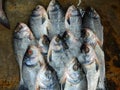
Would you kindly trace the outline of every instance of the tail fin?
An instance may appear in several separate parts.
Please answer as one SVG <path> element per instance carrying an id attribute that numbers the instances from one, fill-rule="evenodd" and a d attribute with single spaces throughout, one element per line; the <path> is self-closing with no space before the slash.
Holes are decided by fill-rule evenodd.
<path id="1" fill-rule="evenodd" d="M 0 11 L 0 24 L 1 24 L 10 29 L 10 25 L 8 19 L 3 11 Z"/>

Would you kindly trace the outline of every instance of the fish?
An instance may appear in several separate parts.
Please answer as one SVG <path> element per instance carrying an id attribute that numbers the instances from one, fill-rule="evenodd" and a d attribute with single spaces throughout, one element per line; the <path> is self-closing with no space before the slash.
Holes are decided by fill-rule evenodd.
<path id="1" fill-rule="evenodd" d="M 29 20 L 29 25 L 33 33 L 33 35 L 34 35 L 36 40 L 39 40 L 42 35 L 48 35 L 49 31 L 49 22 L 47 13 L 44 7 L 40 5 L 37 5 L 35 9 L 33 10 Z"/>
<path id="2" fill-rule="evenodd" d="M 13 38 L 14 48 L 15 56 L 19 66 L 20 72 L 20 87 L 23 83 L 22 74 L 22 64 L 24 55 L 27 49 L 30 44 L 35 44 L 35 39 L 32 33 L 27 25 L 23 23 L 19 23 L 16 28 L 14 32 Z"/>
<path id="3" fill-rule="evenodd" d="M 60 86 L 56 72 L 49 66 L 50 65 L 45 64 L 43 66 L 42 64 L 40 71 L 39 69 L 38 73 L 36 77 L 35 90 L 61 90 L 60 87 Z"/>
<path id="4" fill-rule="evenodd" d="M 97 85 L 99 80 L 100 74 L 100 63 L 93 48 L 91 47 L 93 46 L 88 45 L 90 44 L 84 43 L 83 44 L 81 47 L 81 51 L 83 55 L 84 62 L 82 63 L 83 67 L 84 70 L 86 75 L 87 81 L 87 90 L 96 90 L 97 89 Z"/>
<path id="5" fill-rule="evenodd" d="M 61 82 L 62 84 L 65 83 L 65 86 L 63 90 L 87 90 L 87 79 L 85 75 L 85 73 L 83 69 L 82 64 L 80 64 L 77 58 L 78 57 L 75 57 L 71 58 L 71 59 L 66 66 L 65 69 L 63 76 L 61 79 Z"/>
<path id="6" fill-rule="evenodd" d="M 23 75 L 24 87 L 25 88 L 28 90 L 35 90 L 35 86 L 36 78 L 37 75 L 39 70 L 41 69 L 42 65 L 46 64 L 45 63 L 45 61 L 37 46 L 33 45 L 30 45 L 27 50 L 23 60 L 23 63 L 22 68 L 23 66 L 22 71 Z"/>
<path id="7" fill-rule="evenodd" d="M 101 46 L 101 42 L 98 38 L 91 30 L 86 28 L 87 29 L 83 29 L 83 31 L 81 32 L 83 32 L 82 36 L 83 36 L 85 42 L 91 45 L 94 49 L 100 63 L 101 63 L 100 66 L 100 76 L 98 86 L 99 89 L 105 90 L 105 83 L 104 85 L 105 81 L 105 62 L 104 53 L 100 46 Z"/>
<path id="8" fill-rule="evenodd" d="M 10 28 L 10 26 L 9 21 L 6 14 L 4 10 L 3 11 L 4 8 L 3 3 L 4 5 L 4 0 L 0 0 L 0 24 L 1 24 L 8 28 L 9 30 Z"/>
<path id="9" fill-rule="evenodd" d="M 70 59 L 73 57 L 78 57 L 78 56 L 80 53 L 80 48 L 82 44 L 82 42 L 76 38 L 73 34 L 74 33 L 72 33 L 68 30 L 66 30 L 63 35 L 62 37 L 65 43 L 66 43 L 69 48 L 64 51 L 68 54 L 68 55 Z M 73 43 L 74 43 L 74 44 L 73 45 Z"/>
<path id="10" fill-rule="evenodd" d="M 99 15 L 94 8 L 90 7 L 89 6 L 86 10 L 84 15 L 82 19 L 82 28 L 89 28 L 90 29 L 95 33 L 102 43 L 103 45 L 103 35 L 104 37 L 103 32 L 103 27 L 101 21 L 101 19 Z"/>
<path id="11" fill-rule="evenodd" d="M 38 48 L 39 46 L 40 51 L 44 57 L 46 60 L 47 58 L 47 56 L 49 48 L 50 40 L 48 36 L 47 35 L 43 35 L 40 39 L 38 43 Z"/>
<path id="12" fill-rule="evenodd" d="M 57 73 L 59 81 L 62 76 L 65 65 L 69 59 L 68 58 L 67 54 L 63 51 L 66 51 L 64 50 L 68 48 L 67 44 L 65 44 L 61 38 L 61 36 L 59 35 L 55 35 L 57 36 L 54 36 L 50 43 L 49 50 L 48 51 L 47 60 L 50 66 L 52 66 L 55 70 Z"/>
<path id="13" fill-rule="evenodd" d="M 65 26 L 66 30 L 70 30 L 71 34 L 72 32 L 74 36 L 79 40 L 81 40 L 81 36 L 80 38 L 81 33 L 82 21 L 82 17 L 78 9 L 73 5 L 71 5 L 68 9 L 65 16 Z"/>
<path id="14" fill-rule="evenodd" d="M 62 35 L 64 33 L 65 29 L 64 21 L 65 17 L 65 13 L 62 8 L 58 1 L 56 0 L 51 0 L 47 8 L 47 11 L 49 19 L 51 24 L 51 29 L 53 29 L 49 31 L 51 32 L 49 32 L 52 39 L 55 35 L 59 34 Z"/>

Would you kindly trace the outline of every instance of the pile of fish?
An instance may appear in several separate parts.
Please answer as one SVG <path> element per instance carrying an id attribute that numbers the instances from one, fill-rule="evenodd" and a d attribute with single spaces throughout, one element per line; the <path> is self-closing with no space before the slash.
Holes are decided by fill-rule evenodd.
<path id="1" fill-rule="evenodd" d="M 71 5 L 68 9 L 66 13 L 63 10 L 61 6 L 57 0 L 51 0 L 46 11 L 44 7 L 40 5 L 39 5 L 33 10 L 29 20 L 29 27 L 25 24 L 24 23 L 20 23 L 18 24 L 14 33 L 14 49 L 16 57 L 16 59 L 19 65 L 20 73 L 20 85 L 19 90 L 105 90 L 104 79 L 105 81 L 105 66 L 104 53 L 102 48 L 103 44 L 103 26 L 102 26 L 99 14 L 92 7 L 88 7 L 86 10 L 73 6 L 75 5 Z"/>

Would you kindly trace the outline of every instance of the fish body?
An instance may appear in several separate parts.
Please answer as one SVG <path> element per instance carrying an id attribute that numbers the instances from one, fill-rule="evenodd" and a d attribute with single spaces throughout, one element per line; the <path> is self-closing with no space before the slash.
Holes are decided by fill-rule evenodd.
<path id="1" fill-rule="evenodd" d="M 63 12 L 62 8 L 57 0 L 51 0 L 47 9 L 47 11 L 50 21 L 51 25 L 51 29 L 50 34 L 51 34 L 51 38 L 58 34 L 62 35 L 64 33 L 65 29 L 64 21 L 65 17 L 64 10 Z"/>
<path id="2" fill-rule="evenodd" d="M 17 27 L 14 33 L 14 50 L 17 62 L 18 62 L 20 71 L 20 85 L 23 84 L 22 75 L 22 64 L 24 55 L 27 49 L 30 44 L 34 43 L 34 38 L 32 33 L 26 24 L 22 23 L 20 23 Z"/>
<path id="3" fill-rule="evenodd" d="M 49 19 L 48 21 L 48 18 L 47 13 L 43 6 L 39 5 L 37 6 L 36 7 L 33 11 L 30 17 L 29 23 L 30 25 L 31 31 L 32 29 L 33 34 L 38 41 L 42 35 L 48 35 Z"/>
<path id="4" fill-rule="evenodd" d="M 97 86 L 100 74 L 100 64 L 96 55 L 93 48 L 88 44 L 84 44 L 86 45 L 83 45 L 82 52 L 84 55 L 83 54 L 84 61 L 83 65 L 85 73 L 86 73 L 87 83 L 87 90 L 96 90 L 97 88 Z"/>
<path id="5" fill-rule="evenodd" d="M 102 43 L 103 45 L 103 26 L 102 26 L 100 17 L 98 13 L 91 7 L 87 8 L 87 9 L 83 17 L 83 19 L 82 24 L 83 22 L 82 28 L 89 28 L 90 29 L 95 33 Z"/>
<path id="6" fill-rule="evenodd" d="M 64 90 L 87 90 L 87 80 L 84 72 L 82 67 L 77 58 L 75 58 L 75 57 L 71 59 L 66 66 L 66 68 L 64 74 L 64 75 L 61 80 L 62 83 L 66 83 L 65 84 Z"/>
<path id="7" fill-rule="evenodd" d="M 66 48 L 65 45 L 62 44 L 64 44 L 60 37 L 60 34 L 59 36 L 57 35 L 55 36 L 54 37 L 51 42 L 49 48 L 47 59 L 49 64 L 54 68 L 57 73 L 59 79 L 60 79 L 63 73 L 64 68 L 66 63 L 67 63 L 68 59 L 68 56 L 65 54 L 64 49 Z"/>
<path id="8" fill-rule="evenodd" d="M 60 87 L 56 72 L 53 70 L 47 65 L 48 66 L 45 65 L 43 66 L 42 66 L 37 75 L 36 82 L 36 89 L 34 90 L 60 90 Z"/>
<path id="9" fill-rule="evenodd" d="M 69 7 L 66 13 L 65 18 L 65 27 L 68 31 L 69 29 L 72 34 L 73 32 L 73 34 L 78 40 L 82 40 L 79 38 L 81 38 L 80 36 L 81 34 L 81 30 L 82 20 L 81 15 L 79 11 L 76 7 L 72 5 L 72 6 Z"/>
<path id="10" fill-rule="evenodd" d="M 4 0 L 0 0 L 0 24 L 4 25 L 5 27 L 10 28 L 9 22 L 7 17 L 3 9 L 3 4 Z"/>
<path id="11" fill-rule="evenodd" d="M 28 48 L 28 49 L 24 57 L 23 66 L 22 72 L 23 74 L 24 87 L 28 89 L 26 90 L 35 90 L 35 86 L 36 76 L 39 70 L 40 70 L 40 67 L 39 62 L 41 65 L 45 63 L 44 59 L 42 55 L 39 51 L 39 50 L 36 46 L 32 45 L 31 44 Z"/>
<path id="12" fill-rule="evenodd" d="M 98 85 L 98 89 L 99 88 L 103 90 L 105 89 L 104 80 L 105 82 L 105 64 L 104 53 L 100 46 L 100 44 L 101 46 L 100 41 L 94 33 L 89 29 L 84 29 L 86 34 L 84 38 L 84 41 L 91 45 L 94 49 L 97 57 L 100 63 L 100 77 Z"/>

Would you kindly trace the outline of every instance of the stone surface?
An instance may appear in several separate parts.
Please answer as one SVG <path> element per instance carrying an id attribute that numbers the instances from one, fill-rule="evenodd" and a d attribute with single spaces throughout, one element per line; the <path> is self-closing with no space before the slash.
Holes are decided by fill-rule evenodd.
<path id="1" fill-rule="evenodd" d="M 9 19 L 11 27 L 11 30 L 9 30 L 0 24 L 0 90 L 16 90 L 17 87 L 19 82 L 19 71 L 17 63 L 14 56 L 13 47 L 13 32 L 15 27 L 18 22 L 21 22 L 28 23 L 29 15 L 30 17 L 31 12 L 36 5 L 40 4 L 46 7 L 47 9 L 47 6 L 50 0 L 6 0 L 5 5 L 6 8 L 5 9 Z M 95 8 L 100 15 L 102 20 L 102 23 L 104 27 L 104 46 L 103 48 L 105 52 L 106 68 L 106 73 L 107 79 L 106 77 L 107 83 L 107 88 L 110 90 L 119 90 L 120 88 L 120 46 L 120 23 L 120 1 L 118 0 L 82 0 L 81 8 L 82 7 L 91 6 Z M 60 3 L 66 12 L 67 7 L 73 4 L 76 5 L 77 5 L 78 1 L 79 0 L 59 0 Z"/>

